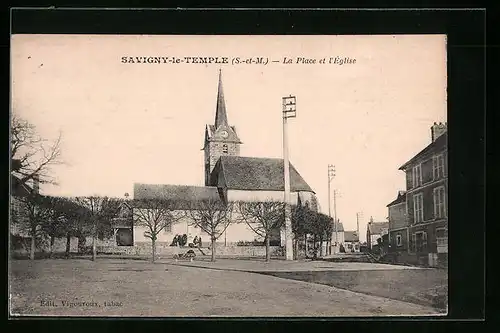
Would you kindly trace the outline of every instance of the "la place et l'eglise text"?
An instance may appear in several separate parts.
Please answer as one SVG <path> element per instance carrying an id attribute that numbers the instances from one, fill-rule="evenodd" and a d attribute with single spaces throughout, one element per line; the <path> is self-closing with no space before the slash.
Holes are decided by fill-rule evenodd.
<path id="1" fill-rule="evenodd" d="M 120 58 L 122 63 L 161 63 L 168 64 L 177 63 L 177 64 L 181 63 L 192 64 L 190 63 L 199 64 L 229 64 L 229 57 L 162 57 L 164 56 L 155 57 L 151 56 L 147 57 L 140 57 L 124 56 Z"/>

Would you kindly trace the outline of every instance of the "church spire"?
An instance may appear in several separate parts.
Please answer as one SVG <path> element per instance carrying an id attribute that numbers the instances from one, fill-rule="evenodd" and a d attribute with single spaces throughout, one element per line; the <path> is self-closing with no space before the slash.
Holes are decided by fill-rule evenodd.
<path id="1" fill-rule="evenodd" d="M 219 69 L 219 77 L 218 88 L 217 103 L 215 121 L 215 127 L 216 129 L 220 127 L 222 125 L 228 126 L 228 122 L 227 117 L 226 108 L 223 91 L 222 84 L 221 69 Z"/>

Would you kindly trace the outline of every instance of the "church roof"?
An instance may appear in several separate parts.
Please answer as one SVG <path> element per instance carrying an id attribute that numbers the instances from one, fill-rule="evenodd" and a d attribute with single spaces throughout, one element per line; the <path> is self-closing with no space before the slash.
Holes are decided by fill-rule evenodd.
<path id="1" fill-rule="evenodd" d="M 236 132 L 236 128 L 229 125 L 228 120 L 226 107 L 223 90 L 222 83 L 221 71 L 219 69 L 219 77 L 217 98 L 215 119 L 215 123 L 212 125 L 207 125 L 206 132 L 205 143 L 208 141 L 213 141 L 230 142 L 241 143 L 241 142 Z M 219 135 L 224 131 L 227 131 L 227 136 L 223 136 Z"/>
<path id="2" fill-rule="evenodd" d="M 134 183 L 134 199 L 160 199 L 177 201 L 180 204 L 196 201 L 209 200 L 220 200 L 217 187 L 201 186 L 174 185 L 152 184 L 148 184 Z"/>
<path id="3" fill-rule="evenodd" d="M 284 164 L 283 159 L 277 158 L 262 158 L 234 156 L 221 156 L 212 173 L 211 184 L 216 185 L 219 181 L 219 177 L 223 179 L 224 185 L 227 189 L 244 190 L 265 190 L 284 191 Z M 314 192 L 294 167 L 290 163 L 290 183 L 291 191 L 303 191 Z"/>

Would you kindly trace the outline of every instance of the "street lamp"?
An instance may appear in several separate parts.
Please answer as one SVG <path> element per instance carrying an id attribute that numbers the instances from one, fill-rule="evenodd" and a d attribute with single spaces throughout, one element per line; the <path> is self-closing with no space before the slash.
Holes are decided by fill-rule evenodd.
<path id="1" fill-rule="evenodd" d="M 292 229 L 291 223 L 290 188 L 289 159 L 288 153 L 287 130 L 287 118 L 296 118 L 296 97 L 291 95 L 282 99 L 283 134 L 283 148 L 284 170 L 284 184 L 285 220 L 285 248 L 286 260 L 293 260 L 293 252 Z"/>

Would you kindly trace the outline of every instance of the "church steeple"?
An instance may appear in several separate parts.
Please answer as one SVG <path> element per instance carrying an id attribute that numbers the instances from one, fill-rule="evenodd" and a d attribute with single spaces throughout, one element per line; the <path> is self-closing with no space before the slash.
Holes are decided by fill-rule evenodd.
<path id="1" fill-rule="evenodd" d="M 241 142 L 237 134 L 235 126 L 230 126 L 228 122 L 223 90 L 221 70 L 219 70 L 219 74 L 217 98 L 215 121 L 215 125 L 207 125 L 205 131 L 204 153 L 205 155 L 205 185 L 211 186 L 211 173 L 220 157 L 225 155 L 234 156 L 239 156 Z"/>
<path id="2" fill-rule="evenodd" d="M 217 129 L 221 126 L 228 126 L 227 114 L 226 109 L 222 84 L 222 76 L 220 68 L 219 71 L 219 79 L 218 86 L 217 103 L 216 107 L 215 124 L 215 129 Z"/>

